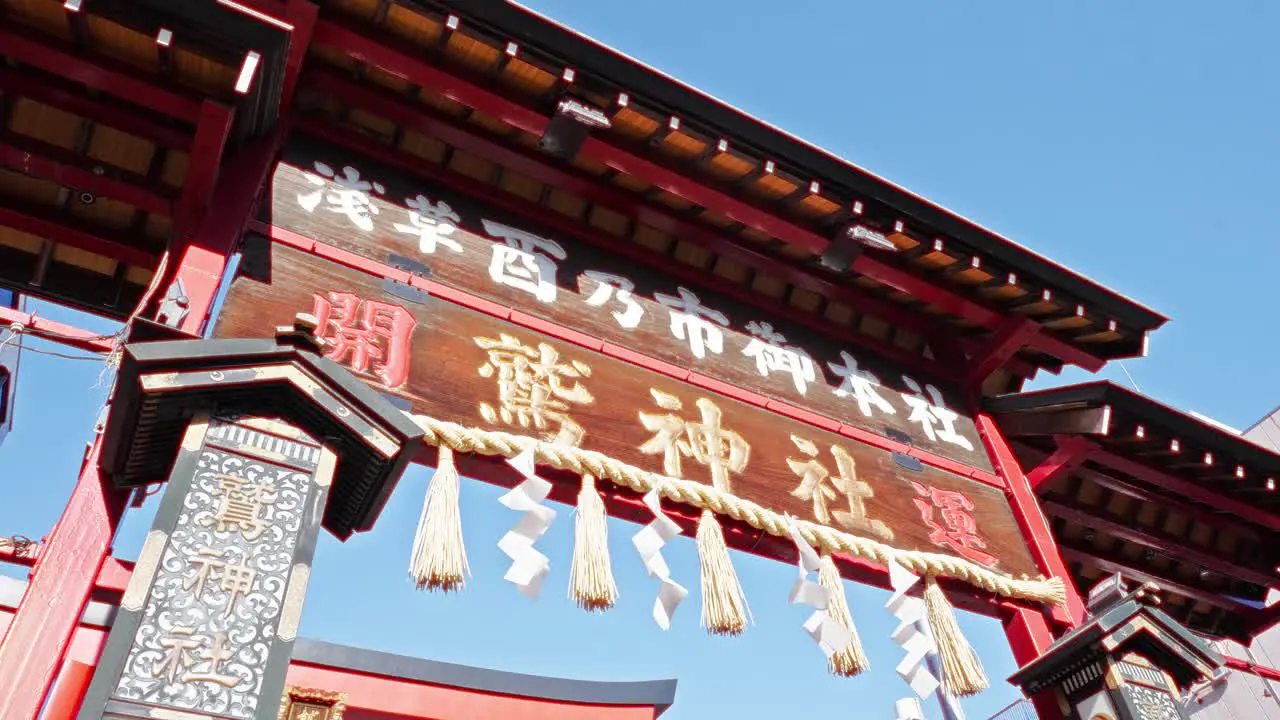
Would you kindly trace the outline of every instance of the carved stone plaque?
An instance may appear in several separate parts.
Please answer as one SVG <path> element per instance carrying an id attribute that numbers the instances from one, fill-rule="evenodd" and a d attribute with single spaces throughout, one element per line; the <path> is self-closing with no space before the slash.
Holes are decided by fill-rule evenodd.
<path id="1" fill-rule="evenodd" d="M 334 467 L 333 455 L 303 433 L 281 422 L 254 419 L 194 421 L 187 432 L 152 529 L 147 539 L 79 718 L 154 717 L 156 707 L 230 720 L 275 720 L 310 571 L 310 565 Z"/>

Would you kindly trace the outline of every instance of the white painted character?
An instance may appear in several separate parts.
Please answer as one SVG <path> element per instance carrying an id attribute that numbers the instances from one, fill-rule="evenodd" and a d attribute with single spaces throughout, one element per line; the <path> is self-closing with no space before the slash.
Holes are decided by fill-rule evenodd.
<path id="1" fill-rule="evenodd" d="M 644 314 L 643 307 L 633 298 L 634 283 L 624 277 L 593 270 L 586 270 L 583 276 L 598 283 L 586 302 L 589 306 L 602 307 L 614 298 L 623 309 L 614 311 L 612 315 L 620 326 L 629 330 L 637 327 Z"/>
<path id="2" fill-rule="evenodd" d="M 671 332 L 678 339 L 685 340 L 696 358 L 704 359 L 708 351 L 717 354 L 723 353 L 723 334 L 722 327 L 728 325 L 728 319 L 724 314 L 704 306 L 694 293 L 683 287 L 677 287 L 679 297 L 655 292 L 655 299 L 670 310 Z"/>
<path id="3" fill-rule="evenodd" d="M 346 216 L 358 229 L 368 232 L 373 230 L 373 216 L 380 213 L 369 194 L 371 189 L 381 195 L 386 189 L 379 183 L 362 180 L 359 171 L 350 166 L 344 166 L 340 175 L 328 165 L 317 160 L 314 164 L 315 173 L 308 172 L 303 175 L 308 183 L 319 188 L 310 193 L 296 195 L 300 206 L 313 213 L 323 200 L 326 210 Z M 326 180 L 332 180 L 331 186 Z"/>
<path id="4" fill-rule="evenodd" d="M 829 362 L 828 366 L 835 375 L 841 379 L 841 385 L 833 391 L 836 396 L 843 398 L 851 397 L 855 399 L 862 414 L 866 417 L 873 417 L 876 411 L 891 415 L 896 414 L 896 409 L 879 393 L 882 387 L 878 378 L 868 371 L 859 368 L 857 360 L 847 351 L 840 351 L 842 363 Z"/>
<path id="5" fill-rule="evenodd" d="M 772 372 L 789 373 L 798 392 L 804 396 L 807 391 L 807 384 L 816 381 L 816 375 L 813 363 L 809 356 L 798 348 L 786 345 L 786 338 L 772 327 L 770 323 L 751 321 L 745 327 L 754 337 L 744 349 L 742 354 L 755 358 L 758 374 L 767 377 Z"/>
<path id="6" fill-rule="evenodd" d="M 418 236 L 420 253 L 434 254 L 438 245 L 446 247 L 460 254 L 464 250 L 457 240 L 450 237 L 456 232 L 460 217 L 444 200 L 433 204 L 425 195 L 419 193 L 416 197 L 407 199 L 406 203 L 409 213 L 409 224 L 397 223 L 393 226 L 399 233 Z"/>
<path id="7" fill-rule="evenodd" d="M 947 407 L 940 391 L 934 386 L 930 384 L 925 385 L 923 391 L 918 381 L 903 374 L 903 380 L 913 394 L 901 393 L 903 399 L 912 410 L 907 421 L 920 424 L 927 437 L 932 441 L 940 440 L 957 446 L 969 451 L 973 450 L 972 442 L 955 431 L 955 422 L 960 415 Z"/>
<path id="8" fill-rule="evenodd" d="M 487 219 L 481 219 L 485 230 L 490 236 L 503 240 L 502 244 L 494 243 L 489 270 L 490 277 L 495 282 L 532 293 L 540 302 L 552 303 L 556 300 L 557 288 L 556 284 L 557 266 L 555 260 L 564 260 L 567 256 L 566 251 L 555 241 Z"/>

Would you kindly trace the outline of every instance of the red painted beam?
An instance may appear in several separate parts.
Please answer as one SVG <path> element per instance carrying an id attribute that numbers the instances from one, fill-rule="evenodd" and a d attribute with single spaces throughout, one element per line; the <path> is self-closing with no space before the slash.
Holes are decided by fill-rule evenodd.
<path id="1" fill-rule="evenodd" d="M 1173 536 L 1155 529 L 1130 525 L 1104 509 L 1092 508 L 1085 510 L 1052 500 L 1041 500 L 1041 506 L 1047 514 L 1108 534 L 1116 538 L 1147 547 L 1179 561 L 1191 563 L 1229 578 L 1235 578 L 1256 584 L 1265 588 L 1280 584 L 1280 578 L 1273 574 L 1238 564 L 1212 553 L 1199 550 L 1185 538 Z"/>
<path id="2" fill-rule="evenodd" d="M 81 92 L 77 92 L 50 78 L 38 78 L 0 65 L 0 89 L 62 110 L 169 148 L 185 151 L 189 149 L 192 139 L 189 132 L 157 120 L 104 97 L 91 98 Z"/>
<path id="3" fill-rule="evenodd" d="M 217 211 L 205 215 L 198 228 L 184 232 L 176 238 L 171 252 L 176 261 L 157 286 L 162 289 L 157 299 L 164 297 L 164 292 L 179 279 L 189 301 L 187 315 L 180 321 L 179 329 L 191 335 L 199 335 L 210 312 L 231 255 L 235 252 L 271 173 L 284 133 L 285 124 L 281 122 L 273 132 L 244 146 L 227 160 L 213 191 L 210 206 Z"/>
<path id="4" fill-rule="evenodd" d="M 184 179 L 182 191 L 174 213 L 174 226 L 177 233 L 190 233 L 203 221 L 205 214 L 210 208 L 210 201 L 217 178 L 224 149 L 231 131 L 236 110 L 206 99 L 202 104 L 194 142 L 190 151 L 187 172 Z"/>
<path id="5" fill-rule="evenodd" d="M 1178 477 L 1167 472 L 1109 451 L 1095 443 L 1089 442 L 1088 460 L 1134 477 L 1157 488 L 1235 515 L 1241 520 L 1259 525 L 1269 530 L 1280 530 L 1280 515 L 1268 512 L 1257 506 L 1224 495 L 1197 483 Z"/>
<path id="6" fill-rule="evenodd" d="M 349 23 L 325 19 L 318 23 L 313 35 L 314 43 L 338 48 L 352 56 L 538 136 L 550 120 L 539 111 L 505 97 L 422 60 L 421 50 L 385 33 L 364 29 L 358 32 Z M 580 153 L 611 168 L 635 176 L 662 189 L 801 248 L 820 254 L 830 243 L 826 237 L 723 192 L 708 187 L 686 175 L 636 155 L 628 150 L 596 137 L 588 137 Z M 1001 325 L 1009 315 L 940 286 L 941 280 L 927 278 L 864 253 L 853 263 L 853 270 L 941 307 L 945 311 L 992 330 Z M 1032 347 L 1094 372 L 1105 362 L 1083 350 L 1042 332 L 1033 339 Z"/>
<path id="7" fill-rule="evenodd" d="M 640 705 L 592 705 L 479 691 L 370 674 L 356 673 L 344 669 L 296 662 L 290 665 L 287 676 L 288 683 L 294 686 L 322 688 L 347 694 L 345 702 L 353 716 L 422 717 L 424 712 L 430 712 L 430 717 L 442 720 L 461 720 L 473 718 L 524 718 L 532 720 L 652 720 L 655 716 L 655 707 Z"/>
<path id="8" fill-rule="evenodd" d="M 293 28 L 289 38 L 289 47 L 281 98 L 280 117 L 286 116 L 293 103 L 296 91 L 319 12 L 319 6 L 310 0 L 288 0 L 284 15 Z"/>
<path id="9" fill-rule="evenodd" d="M 69 215 L 58 217 L 44 209 L 36 207 L 26 207 L 19 209 L 16 204 L 6 199 L 6 207 L 0 207 L 0 225 L 5 226 L 58 243 L 106 257 L 128 265 L 154 269 L 160 259 L 154 254 L 130 245 L 123 239 L 107 239 L 100 229 L 93 228 Z"/>
<path id="10" fill-rule="evenodd" d="M 12 325 L 18 325 L 26 332 L 41 338 L 63 344 L 78 349 L 98 353 L 107 353 L 113 349 L 113 341 L 92 332 L 46 319 L 11 308 L 0 306 L 0 327 L 7 328 Z"/>
<path id="11" fill-rule="evenodd" d="M 146 212 L 168 216 L 172 214 L 172 190 L 141 175 L 117 169 L 106 169 L 95 161 L 79 155 L 71 150 L 40 141 L 8 130 L 0 130 L 0 165 L 30 176 L 41 178 L 82 191 L 86 191 L 128 204 Z M 101 175 L 94 169 L 104 169 Z"/>
<path id="12" fill-rule="evenodd" d="M 1252 674 L 1268 680 L 1275 681 L 1280 680 L 1280 670 L 1250 662 L 1244 659 L 1230 656 L 1224 656 L 1226 666 L 1232 669 Z"/>
<path id="13" fill-rule="evenodd" d="M 68 660 L 59 675 L 55 691 L 50 699 L 43 716 L 46 720 L 71 720 L 76 717 L 92 679 L 95 666 Z"/>
<path id="14" fill-rule="evenodd" d="M 491 135 L 461 126 L 427 106 L 408 104 L 402 96 L 387 90 L 355 82 L 337 72 L 326 69 L 313 69 L 306 72 L 308 85 L 353 107 L 359 107 L 385 119 L 512 169 L 541 182 L 577 195 L 586 200 L 669 233 L 683 241 L 691 242 L 749 267 L 880 318 L 892 326 L 909 330 L 928 338 L 959 331 L 955 328 L 889 300 L 872 296 L 853 287 L 828 280 L 783 261 L 742 245 L 706 226 L 677 216 L 669 210 L 641 200 L 634 194 L 611 186 L 596 177 L 575 169 L 551 164 L 545 157 Z M 1023 362 L 1013 362 L 1010 369 L 1023 376 L 1033 376 L 1037 369 Z M 865 336 L 849 334 L 850 341 L 884 350 Z"/>
<path id="15" fill-rule="evenodd" d="M 109 554 L 112 539 L 123 512 L 128 494 L 115 488 L 98 470 L 101 435 L 97 437 L 85 460 L 78 482 L 70 500 L 40 554 L 40 558 L 18 609 L 0 644 L 0 677 L 5 678 L 5 692 L 0 694 L 0 718 L 7 720 L 36 720 L 65 656 L 99 572 Z"/>
<path id="16" fill-rule="evenodd" d="M 1158 575 L 1150 569 L 1141 567 L 1131 561 L 1111 553 L 1062 545 L 1061 549 L 1062 555 L 1070 560 L 1094 566 L 1106 573 L 1119 573 L 1129 579 L 1144 583 L 1149 582 L 1155 583 L 1163 589 L 1183 596 L 1191 600 L 1204 602 L 1238 615 L 1246 617 L 1258 611 L 1255 608 L 1208 589 L 1192 586 Z"/>
<path id="17" fill-rule="evenodd" d="M 124 63 L 105 56 L 87 54 L 70 44 L 27 27 L 19 28 L 11 24 L 7 27 L 0 27 L 0 54 L 59 75 L 157 112 L 192 123 L 198 119 L 200 99 L 188 92 L 174 87 L 158 76 L 149 76 Z"/>
<path id="18" fill-rule="evenodd" d="M 1002 623 L 1015 660 L 1022 667 L 1040 658 L 1052 645 L 1055 639 L 1048 622 L 1043 614 L 1034 610 L 1019 608 L 1008 611 L 1002 618 Z M 1030 698 L 1035 708 L 1038 720 L 1067 720 L 1052 690 L 1047 690 Z"/>
<path id="19" fill-rule="evenodd" d="M 980 387 L 987 378 L 1004 366 L 1041 331 L 1041 327 L 1036 323 L 1024 317 L 1015 317 L 1004 321 L 994 332 L 991 337 L 967 350 L 970 366 L 966 374 L 966 383 L 973 387 Z"/>
<path id="20" fill-rule="evenodd" d="M 1070 471 L 1085 461 L 1088 453 L 1087 441 L 1073 436 L 1062 441 L 1055 452 L 1041 462 L 1027 474 L 1027 480 L 1033 492 L 1038 494 L 1052 481 L 1064 473 Z"/>
<path id="21" fill-rule="evenodd" d="M 1066 608 L 1055 608 L 1055 620 L 1074 626 L 1082 622 L 1085 615 L 1085 606 L 1078 591 L 1074 586 L 1072 576 L 1059 554 L 1056 540 L 1025 475 L 1013 452 L 1001 434 L 993 418 L 985 412 L 980 412 L 974 417 L 979 433 L 998 473 L 1006 483 L 1006 491 L 1013 513 L 1034 560 L 1045 575 L 1060 577 L 1066 586 Z"/>

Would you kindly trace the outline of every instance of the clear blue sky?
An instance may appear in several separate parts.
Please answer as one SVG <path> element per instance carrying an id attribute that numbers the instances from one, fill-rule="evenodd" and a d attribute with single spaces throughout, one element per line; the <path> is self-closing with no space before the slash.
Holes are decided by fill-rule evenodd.
<path id="1" fill-rule="evenodd" d="M 1280 48 L 1274 41 L 1280 6 L 1266 0 L 1214 3 L 1088 0 L 1074 3 L 813 2 L 728 2 L 538 0 L 534 8 L 988 226 L 1171 316 L 1175 320 L 1153 337 L 1151 357 L 1128 363 L 1143 392 L 1244 428 L 1280 403 L 1280 382 L 1273 366 L 1280 339 L 1270 321 L 1277 260 L 1274 212 L 1280 187 Z M 408 551 L 428 473 L 420 468 L 406 476 L 375 531 L 344 544 L 322 541 L 302 629 L 311 637 L 445 660 L 541 674 L 600 679 L 679 678 L 679 693 L 668 718 L 769 718 L 811 712 L 870 718 L 891 718 L 893 700 L 909 692 L 892 671 L 900 654 L 887 638 L 892 626 L 881 592 L 849 585 L 854 614 L 875 667 L 860 679 L 829 679 L 821 656 L 800 628 L 805 613 L 786 604 L 793 568 L 736 553 L 734 557 L 758 623 L 739 639 L 709 639 L 699 629 L 696 591 L 665 635 L 647 617 L 654 592 L 627 540 L 637 527 L 614 521 L 610 537 L 623 603 L 605 616 L 586 616 L 564 598 L 572 534 L 571 515 L 563 512 L 543 543 L 554 565 L 541 601 L 529 604 L 501 580 L 505 560 L 493 545 L 514 519 L 491 486 L 463 483 L 464 528 L 475 576 L 464 594 L 446 598 L 413 592 L 405 579 Z M 23 360 L 16 430 L 0 449 L 0 533 L 39 537 L 50 529 L 68 495 L 104 391 L 94 388 L 100 366 L 26 353 Z M 1004 636 L 992 620 L 961 618 L 997 685 L 966 705 L 970 718 L 985 718 L 1017 697 L 1001 680 L 1014 669 Z M 668 553 L 676 578 L 696 588 L 698 576 L 693 542 L 682 539 Z M 119 539 L 119 555 L 135 557 L 155 503 L 131 515 Z M 111 324 L 37 303 L 45 316 L 105 331 Z M 1071 372 L 1041 379 L 1036 386 L 1088 379 Z M 1123 382 L 1118 366 L 1101 375 Z"/>

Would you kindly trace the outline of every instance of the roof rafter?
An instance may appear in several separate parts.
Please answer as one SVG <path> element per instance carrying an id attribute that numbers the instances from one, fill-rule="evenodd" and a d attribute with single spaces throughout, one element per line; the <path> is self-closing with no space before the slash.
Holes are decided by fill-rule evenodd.
<path id="1" fill-rule="evenodd" d="M 124 64 L 110 58 L 95 56 L 91 58 L 71 45 L 28 28 L 23 28 L 20 33 L 14 26 L 0 29 L 0 53 L 24 63 L 48 70 L 107 93 L 112 94 L 169 116 L 195 123 L 199 115 L 200 100 L 184 91 L 172 87 L 161 77 L 149 77 Z"/>
<path id="2" fill-rule="evenodd" d="M 1266 511 L 1257 506 L 1234 499 L 1196 483 L 1107 450 L 1094 442 L 1088 441 L 1087 456 L 1089 460 L 1134 477 L 1161 489 L 1236 515 L 1242 520 L 1259 525 L 1269 530 L 1280 530 L 1280 516 Z"/>
<path id="3" fill-rule="evenodd" d="M 928 339 L 954 332 L 937 321 L 889 300 L 872 296 L 853 287 L 832 282 L 737 243 L 707 227 L 678 217 L 672 212 L 643 201 L 627 191 L 613 188 L 580 171 L 558 167 L 530 152 L 450 121 L 429 107 L 410 104 L 396 93 L 359 84 L 329 69 L 307 70 L 307 83 L 332 96 L 398 124 L 517 171 L 543 183 L 574 193 L 589 201 L 674 235 L 681 240 L 699 245 L 751 268 L 762 271 L 822 296 L 870 313 L 891 324 L 917 333 Z M 1024 377 L 1034 375 L 1036 369 L 1025 362 L 1011 359 L 1007 364 L 1010 370 Z M 977 341 L 963 341 L 966 350 L 975 345 Z"/>
<path id="4" fill-rule="evenodd" d="M 0 130 L 0 165 L 34 177 L 38 177 L 83 191 L 87 191 L 131 205 L 146 212 L 169 216 L 172 212 L 172 199 L 174 191 L 141 175 L 118 169 L 108 171 L 95 161 L 88 160 L 72 150 L 40 141 L 12 131 Z"/>
<path id="5" fill-rule="evenodd" d="M 121 263 L 150 269 L 157 265 L 159 257 L 138 248 L 123 238 L 113 239 L 104 235 L 102 230 L 88 226 L 65 214 L 58 215 L 55 219 L 54 214 L 36 207 L 18 207 L 12 199 L 5 199 L 5 207 L 0 207 L 0 224 L 17 230 L 62 244 L 109 258 Z"/>
<path id="6" fill-rule="evenodd" d="M 95 99 L 63 87 L 55 79 L 48 77 L 37 78 L 0 65 L 0 91 L 10 92 L 173 149 L 187 150 L 193 141 L 189 132 L 164 124 L 133 110 L 104 98 Z"/>
<path id="7" fill-rule="evenodd" d="M 1253 607 L 1208 589 L 1189 585 L 1161 575 L 1153 569 L 1143 567 L 1132 561 L 1111 553 L 1063 544 L 1059 546 L 1064 559 L 1081 562 L 1092 565 L 1107 573 L 1119 573 L 1131 579 L 1141 582 L 1152 582 L 1164 589 L 1195 601 L 1206 603 L 1246 618 L 1257 610 Z"/>
<path id="8" fill-rule="evenodd" d="M 448 98 L 531 133 L 540 136 L 551 119 L 542 113 L 482 87 L 421 59 L 421 51 L 406 47 L 405 42 L 367 28 L 357 32 L 348 21 L 320 20 L 313 33 L 315 43 L 339 48 L 349 55 L 424 87 L 429 87 Z M 588 137 L 580 152 L 609 167 L 637 177 L 664 190 L 813 253 L 821 253 L 830 244 L 828 238 L 686 176 L 597 137 Z M 940 307 L 944 311 L 992 330 L 1000 326 L 1008 315 L 941 286 L 937 282 L 864 253 L 853 263 L 852 270 Z M 1041 330 L 1027 343 L 1035 349 L 1091 371 L 1099 370 L 1105 361 Z"/>
<path id="9" fill-rule="evenodd" d="M 1272 574 L 1228 560 L 1212 553 L 1196 549 L 1187 538 L 1176 537 L 1153 528 L 1145 528 L 1128 524 L 1124 519 L 1107 512 L 1104 508 L 1090 508 L 1086 511 L 1052 499 L 1045 499 L 1040 502 L 1046 514 L 1108 534 L 1119 539 L 1150 548 L 1181 562 L 1188 562 L 1229 578 L 1236 578 L 1265 587 L 1280 584 L 1280 578 Z"/>

